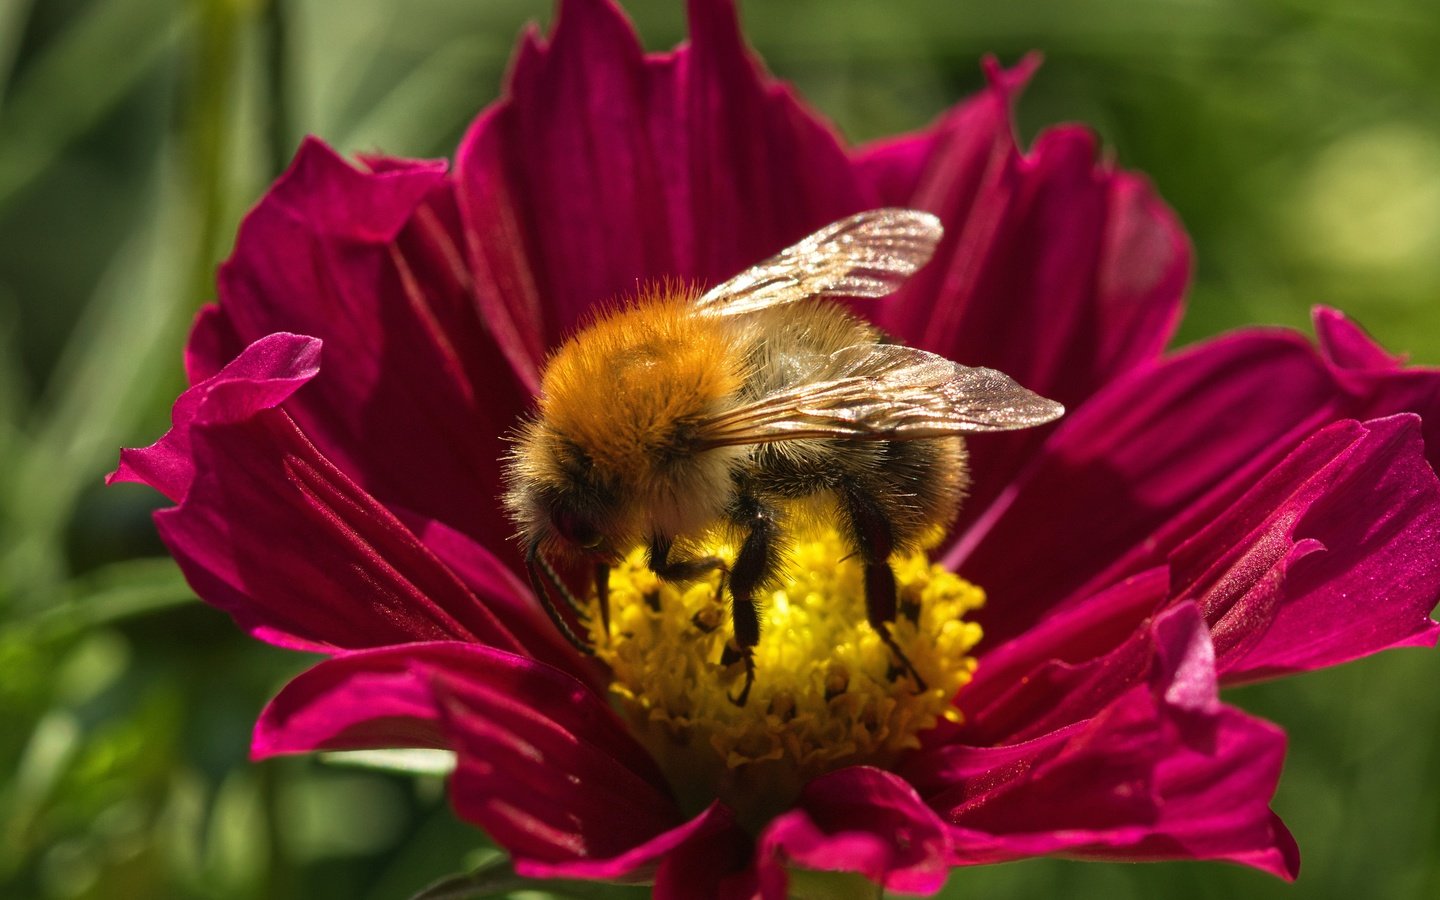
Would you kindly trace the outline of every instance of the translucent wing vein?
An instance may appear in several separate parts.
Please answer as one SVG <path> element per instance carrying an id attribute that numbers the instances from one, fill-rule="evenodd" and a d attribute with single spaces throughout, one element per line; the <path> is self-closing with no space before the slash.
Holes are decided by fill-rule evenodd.
<path id="1" fill-rule="evenodd" d="M 788 303 L 819 297 L 877 298 L 889 295 L 930 259 L 943 231 L 938 219 L 931 214 L 913 210 L 887 208 L 860 213 L 834 223 L 701 295 L 694 303 L 698 313 L 714 316 L 741 315 Z"/>
<path id="2" fill-rule="evenodd" d="M 909 440 L 980 432 L 1022 429 L 1044 424 L 1063 415 L 1063 406 L 1027 390 L 1006 375 L 992 369 L 966 367 L 919 349 L 893 345 L 858 345 L 834 353 L 813 380 L 771 394 L 718 415 L 701 424 L 698 433 L 703 448 L 814 438 L 842 438 L 860 440 Z"/>

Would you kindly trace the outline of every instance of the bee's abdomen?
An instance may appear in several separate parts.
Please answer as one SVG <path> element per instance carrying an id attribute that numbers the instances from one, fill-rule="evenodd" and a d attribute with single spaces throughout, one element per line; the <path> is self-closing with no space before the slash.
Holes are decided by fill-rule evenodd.
<path id="1" fill-rule="evenodd" d="M 860 494 L 887 519 L 896 550 L 912 550 L 938 529 L 944 529 L 954 520 L 968 483 L 965 450 L 962 438 L 948 437 L 901 441 L 860 441 L 836 439 L 786 442 L 753 447 L 743 476 L 747 487 L 764 496 L 790 502 L 846 493 Z"/>

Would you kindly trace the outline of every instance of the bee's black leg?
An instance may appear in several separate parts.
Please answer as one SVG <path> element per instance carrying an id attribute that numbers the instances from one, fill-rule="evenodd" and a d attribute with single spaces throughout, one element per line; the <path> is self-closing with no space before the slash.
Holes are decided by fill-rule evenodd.
<path id="1" fill-rule="evenodd" d="M 594 567 L 594 579 L 602 626 L 602 633 L 608 638 L 610 631 L 609 586 L 610 565 L 603 562 L 597 562 Z"/>
<path id="2" fill-rule="evenodd" d="M 889 558 L 893 550 L 893 537 L 891 525 L 875 502 L 855 491 L 841 491 L 840 495 L 845 512 L 850 520 L 857 549 L 863 562 L 867 619 L 905 671 L 913 678 L 918 691 L 926 691 L 926 683 L 893 638 L 890 629 L 897 613 L 897 589 Z"/>
<path id="3" fill-rule="evenodd" d="M 754 497 L 742 494 L 733 505 L 730 514 L 734 521 L 749 530 L 731 568 L 729 582 L 732 598 L 732 619 L 734 630 L 734 648 L 727 647 L 721 661 L 727 665 L 741 658 L 745 665 L 745 683 L 739 694 L 729 698 L 738 706 L 745 706 L 755 678 L 753 651 L 759 640 L 760 632 L 759 616 L 753 596 L 755 589 L 773 576 L 779 560 L 779 530 L 772 509 Z"/>
<path id="4" fill-rule="evenodd" d="M 675 582 L 686 582 L 696 580 L 717 569 L 721 570 L 723 574 L 726 569 L 725 561 L 715 556 L 709 556 L 685 560 L 673 560 L 668 558 L 674 542 L 669 538 L 657 536 L 652 538 L 648 553 L 647 564 L 651 571 L 664 581 Z"/>

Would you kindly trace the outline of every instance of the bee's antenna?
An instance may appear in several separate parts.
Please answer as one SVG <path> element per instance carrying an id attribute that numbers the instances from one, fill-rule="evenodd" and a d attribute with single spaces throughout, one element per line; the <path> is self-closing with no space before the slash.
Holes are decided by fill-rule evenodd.
<path id="1" fill-rule="evenodd" d="M 554 602 L 545 581 L 558 592 L 573 612 L 582 616 L 582 612 L 573 595 L 560 579 L 551 565 L 540 552 L 539 542 L 531 545 L 525 557 L 532 588 L 555 627 L 575 649 L 586 655 L 594 655 L 594 649 L 578 637 L 564 619 Z"/>
<path id="2" fill-rule="evenodd" d="M 586 611 L 555 570 L 547 558 L 537 553 L 538 561 L 550 584 L 576 617 L 582 621 L 589 619 Z"/>

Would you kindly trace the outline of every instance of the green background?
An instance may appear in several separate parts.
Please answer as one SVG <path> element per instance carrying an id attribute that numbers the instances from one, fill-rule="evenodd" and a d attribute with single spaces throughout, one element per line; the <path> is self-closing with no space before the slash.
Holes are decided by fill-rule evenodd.
<path id="1" fill-rule="evenodd" d="M 548 0 L 228 0 L 0 0 L 0 896 L 24 898 L 397 898 L 480 859 L 484 841 L 446 811 L 441 783 L 293 759 L 253 765 L 246 760 L 249 727 L 265 699 L 308 660 L 252 642 L 189 594 L 148 522 L 159 498 L 141 487 L 101 488 L 119 446 L 145 444 L 162 432 L 181 381 L 180 348 L 190 315 L 212 292 L 213 265 L 226 254 L 237 221 L 308 131 L 346 150 L 448 156 L 473 113 L 493 98 L 520 24 L 552 15 Z M 1416 362 L 1440 363 L 1440 6 L 1425 0 L 1093 0 L 983 4 L 934 0 L 750 2 L 743 11 L 750 39 L 770 64 L 855 141 L 920 126 L 980 84 L 978 57 L 1044 50 L 1048 60 L 1019 107 L 1023 136 L 1059 120 L 1090 122 L 1122 165 L 1147 172 L 1184 219 L 1197 248 L 1198 268 L 1180 343 L 1253 321 L 1306 327 L 1311 304 L 1339 305 Z M 947 897 L 1440 897 L 1440 694 L 1440 654 L 1410 651 L 1228 695 L 1230 700 L 1286 726 L 1292 744 L 1276 807 L 1295 831 L 1306 862 L 1296 886 L 1222 864 L 1115 865 L 1042 860 L 956 873 Z M 668 48 L 684 35 L 680 3 L 629 2 L 649 48 Z"/>

